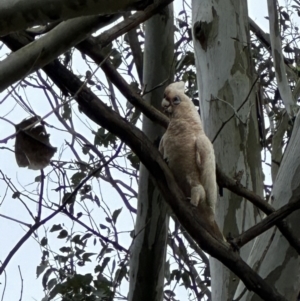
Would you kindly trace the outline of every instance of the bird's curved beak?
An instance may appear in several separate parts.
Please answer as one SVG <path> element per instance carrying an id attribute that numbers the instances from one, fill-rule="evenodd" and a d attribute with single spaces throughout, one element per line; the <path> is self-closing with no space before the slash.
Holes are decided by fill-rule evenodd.
<path id="1" fill-rule="evenodd" d="M 172 109 L 170 105 L 170 102 L 164 98 L 163 99 L 161 104 L 163 108 L 164 113 L 165 112 L 171 113 Z"/>

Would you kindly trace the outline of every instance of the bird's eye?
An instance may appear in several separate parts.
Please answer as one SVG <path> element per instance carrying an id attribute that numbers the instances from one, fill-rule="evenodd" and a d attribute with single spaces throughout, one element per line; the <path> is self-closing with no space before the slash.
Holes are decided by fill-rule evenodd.
<path id="1" fill-rule="evenodd" d="M 166 94 L 164 92 L 163 98 L 167 99 L 166 98 Z"/>
<path id="2" fill-rule="evenodd" d="M 176 105 L 180 104 L 181 100 L 179 96 L 175 96 L 173 99 L 173 104 Z"/>

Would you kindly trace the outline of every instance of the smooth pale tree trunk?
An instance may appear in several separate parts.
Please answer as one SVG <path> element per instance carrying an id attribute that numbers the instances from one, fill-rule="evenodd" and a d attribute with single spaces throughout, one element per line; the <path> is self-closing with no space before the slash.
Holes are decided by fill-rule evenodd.
<path id="1" fill-rule="evenodd" d="M 217 163 L 226 174 L 237 179 L 242 185 L 262 196 L 262 177 L 260 152 L 261 148 L 259 142 L 254 92 L 249 93 L 255 80 L 253 77 L 248 40 L 248 25 L 247 4 L 246 0 L 225 0 L 221 1 L 205 0 L 201 1 L 192 0 L 192 21 L 198 84 L 201 116 L 206 134 L 213 142 Z M 225 236 L 229 234 L 235 236 L 252 226 L 260 217 L 257 210 L 247 201 L 231 192 L 224 189 L 223 196 L 219 196 L 216 208 L 216 219 Z M 212 300 L 217 301 L 232 300 L 239 279 L 218 261 L 211 259 L 212 295 Z M 247 259 L 253 243 L 249 243 L 240 250 L 241 257 Z"/>
<path id="2" fill-rule="evenodd" d="M 300 284 L 300 262 L 299 255 L 290 245 L 277 229 L 273 228 L 256 239 L 253 249 L 248 260 L 248 264 L 254 268 L 269 284 L 276 286 L 276 289 L 288 300 L 299 300 Z M 289 117 L 285 113 L 272 140 L 272 159 L 280 164 L 279 170 L 275 167 L 272 160 L 272 178 L 274 182 L 271 201 L 273 206 L 277 209 L 288 203 L 299 200 L 300 196 L 300 118 L 298 113 L 291 137 L 281 162 L 282 144 L 282 139 L 288 124 Z M 295 106 L 293 97 L 297 92 L 293 91 L 292 95 L 283 61 L 281 39 L 279 30 L 278 15 L 276 1 L 268 0 L 268 8 L 270 20 L 270 35 L 274 67 L 278 84 L 278 88 L 282 97 L 287 113 L 293 115 Z M 296 237 L 300 237 L 300 231 L 299 224 L 300 214 L 298 210 L 286 219 Z M 252 293 L 248 291 L 243 295 L 244 285 L 240 282 L 235 297 L 243 296 L 240 300 L 259 300 Z"/>
<path id="3" fill-rule="evenodd" d="M 284 295 L 287 300 L 296 301 L 300 290 L 300 261 L 298 253 L 293 249 L 278 230 L 273 228 L 268 231 L 256 239 L 253 249 L 249 257 L 248 264 L 252 267 L 270 284 L 274 285 L 279 292 Z M 292 135 L 279 169 L 277 177 L 274 184 L 272 195 L 272 205 L 277 209 L 286 204 L 300 199 L 300 116 L 298 113 L 294 126 Z M 300 214 L 298 210 L 286 219 L 296 236 L 300 238 L 300 228 L 299 226 Z M 239 300 L 261 300 L 248 290 L 245 295 Z M 240 283 L 235 297 L 239 297 L 244 289 L 244 285 Z"/>
<path id="4" fill-rule="evenodd" d="M 138 198 L 138 209 L 135 230 L 135 237 L 131 251 L 130 270 L 130 284 L 128 301 L 163 301 L 164 271 L 166 252 L 166 243 L 169 219 L 168 214 L 168 209 L 158 190 L 153 183 L 146 168 L 141 164 L 140 170 L 140 174 Z M 145 35 L 144 60 L 144 71 L 143 76 L 145 88 L 149 91 L 167 79 L 172 81 L 173 77 L 172 65 L 174 52 L 173 11 L 172 6 L 169 6 L 159 14 L 153 17 L 146 22 Z M 163 133 L 163 129 L 144 116 L 142 130 L 154 142 L 158 145 L 159 139 Z M 165 85 L 145 95 L 145 100 L 157 108 L 161 108 L 161 102 Z"/>

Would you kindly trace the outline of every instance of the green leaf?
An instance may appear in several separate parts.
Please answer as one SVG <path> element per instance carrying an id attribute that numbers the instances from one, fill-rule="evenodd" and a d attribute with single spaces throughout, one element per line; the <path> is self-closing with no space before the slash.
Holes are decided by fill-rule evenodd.
<path id="1" fill-rule="evenodd" d="M 165 267 L 165 277 L 168 283 L 169 283 L 170 279 L 171 281 L 170 277 L 171 273 L 170 275 L 170 264 L 169 259 L 167 262 L 166 260 Z"/>
<path id="2" fill-rule="evenodd" d="M 45 237 L 43 237 L 40 243 L 42 245 L 40 246 L 44 246 L 43 247 L 47 245 L 48 241 L 49 240 Z"/>
<path id="3" fill-rule="evenodd" d="M 95 195 L 94 198 L 94 200 L 98 207 L 100 207 L 100 201 L 97 195 Z"/>
<path id="4" fill-rule="evenodd" d="M 87 261 L 91 262 L 92 261 L 88 258 L 91 256 L 96 255 L 96 253 L 85 253 L 82 255 L 82 259 L 83 261 Z"/>
<path id="5" fill-rule="evenodd" d="M 82 149 L 83 154 L 85 154 L 85 155 L 89 153 L 90 147 L 88 146 L 83 146 Z"/>
<path id="6" fill-rule="evenodd" d="M 69 103 L 65 103 L 63 106 L 63 111 L 62 115 L 63 119 L 67 120 L 70 119 L 71 115 L 71 107 Z"/>
<path id="7" fill-rule="evenodd" d="M 35 182 L 40 182 L 41 180 L 41 175 L 40 175 L 36 177 L 35 178 Z"/>
<path id="8" fill-rule="evenodd" d="M 84 254 L 84 250 L 80 249 L 76 247 L 76 249 L 75 256 L 80 260 L 81 260 L 81 256 L 80 256 L 83 252 Z"/>
<path id="9" fill-rule="evenodd" d="M 103 274 L 99 273 L 97 277 L 97 279 L 98 280 L 94 281 L 95 286 L 98 290 L 102 288 L 102 289 L 106 287 L 107 288 L 112 285 L 112 282 L 107 279 Z"/>
<path id="10" fill-rule="evenodd" d="M 64 286 L 62 285 L 64 284 L 58 284 L 50 291 L 49 296 L 49 300 L 54 299 L 57 294 L 61 293 L 62 290 Z"/>
<path id="11" fill-rule="evenodd" d="M 112 273 L 111 271 L 112 275 L 114 271 L 116 266 L 116 262 L 114 258 L 112 265 Z"/>
<path id="12" fill-rule="evenodd" d="M 95 134 L 94 143 L 96 145 L 101 145 L 104 143 L 102 143 L 104 139 L 105 135 L 105 129 L 103 128 L 99 128 L 97 132 L 92 132 Z"/>
<path id="13" fill-rule="evenodd" d="M 57 237 L 57 238 L 62 239 L 67 237 L 68 235 L 68 231 L 63 229 L 64 230 L 61 230 L 58 236 Z"/>
<path id="14" fill-rule="evenodd" d="M 127 157 L 127 159 L 131 162 L 131 166 L 136 169 L 138 170 L 139 169 L 139 165 L 140 161 L 138 157 L 133 153 L 130 153 Z"/>
<path id="15" fill-rule="evenodd" d="M 72 175 L 74 176 L 71 177 L 71 181 L 74 186 L 77 186 L 86 175 L 84 172 L 78 172 Z"/>
<path id="16" fill-rule="evenodd" d="M 112 219 L 114 223 L 115 225 L 117 220 L 117 219 L 119 215 L 122 210 L 122 208 L 115 210 L 112 215 Z"/>
<path id="17" fill-rule="evenodd" d="M 67 204 L 71 204 L 75 202 L 76 198 L 76 195 L 69 192 L 65 193 L 62 199 L 62 203 L 68 202 L 67 203 Z"/>
<path id="18" fill-rule="evenodd" d="M 51 290 L 57 283 L 57 279 L 56 278 L 52 278 L 48 283 L 47 286 L 48 290 Z"/>
<path id="19" fill-rule="evenodd" d="M 38 267 L 37 265 L 36 272 L 37 278 L 41 275 L 48 266 L 48 261 L 43 261 Z"/>
<path id="20" fill-rule="evenodd" d="M 171 297 L 175 297 L 176 295 L 173 291 L 169 290 L 165 290 L 164 292 L 168 297 L 174 299 Z"/>
<path id="21" fill-rule="evenodd" d="M 94 144 L 97 145 L 108 147 L 109 144 L 115 144 L 117 139 L 113 134 L 109 133 L 110 132 L 105 133 L 105 129 L 103 128 L 99 128 L 97 132 L 93 132 L 93 134 L 95 134 Z"/>
<path id="22" fill-rule="evenodd" d="M 90 233 L 86 233 L 83 237 L 82 235 L 81 241 L 83 241 L 87 239 L 93 235 Z"/>
<path id="23" fill-rule="evenodd" d="M 110 258 L 109 257 L 105 257 L 103 260 L 102 265 L 102 271 L 104 271 L 105 267 L 106 267 L 110 260 Z"/>
<path id="24" fill-rule="evenodd" d="M 46 286 L 49 278 L 52 273 L 53 272 L 58 271 L 54 268 L 49 268 L 45 273 L 42 280 L 42 284 L 44 288 L 45 290 L 46 288 Z"/>
<path id="25" fill-rule="evenodd" d="M 182 274 L 181 278 L 182 278 L 183 283 L 185 287 L 186 288 L 190 288 L 191 286 L 191 282 L 189 274 L 187 271 L 184 271 Z"/>
<path id="26" fill-rule="evenodd" d="M 95 269 L 95 273 L 102 273 L 110 260 L 110 257 L 105 257 L 103 260 L 101 265 L 97 265 Z"/>
<path id="27" fill-rule="evenodd" d="M 58 231 L 62 229 L 63 229 L 60 224 L 56 225 L 53 225 L 51 229 L 50 228 L 50 232 L 53 232 Z"/>
<path id="28" fill-rule="evenodd" d="M 68 261 L 69 257 L 67 256 L 56 255 L 54 258 L 56 260 L 60 263 L 66 263 Z"/>
<path id="29" fill-rule="evenodd" d="M 17 191 L 13 193 L 12 198 L 14 199 L 19 198 L 21 194 L 19 194 L 21 193 Z"/>
<path id="30" fill-rule="evenodd" d="M 90 284 L 93 279 L 93 277 L 90 273 L 85 275 L 77 274 L 73 276 L 73 277 L 68 280 L 68 283 L 74 288 L 81 288 L 85 286 Z"/>
<path id="31" fill-rule="evenodd" d="M 172 269 L 171 276 L 171 280 L 175 280 L 174 279 L 177 281 L 179 281 L 180 277 L 181 279 L 181 274 L 179 270 L 178 269 L 174 269 L 173 271 Z"/>
<path id="32" fill-rule="evenodd" d="M 69 253 L 73 250 L 69 247 L 63 247 L 59 249 L 61 252 L 65 253 Z"/>
<path id="33" fill-rule="evenodd" d="M 118 50 L 117 49 L 113 49 L 110 55 L 110 58 L 113 65 L 116 69 L 122 64 L 122 56 Z"/>
<path id="34" fill-rule="evenodd" d="M 76 235 L 72 238 L 71 242 L 74 242 L 76 244 L 83 245 L 83 242 L 81 240 L 81 236 L 78 234 Z"/>
<path id="35" fill-rule="evenodd" d="M 125 265 L 122 265 L 122 267 L 116 271 L 115 276 L 115 280 L 117 283 L 121 283 L 122 279 L 126 276 L 127 272 L 127 269 Z"/>

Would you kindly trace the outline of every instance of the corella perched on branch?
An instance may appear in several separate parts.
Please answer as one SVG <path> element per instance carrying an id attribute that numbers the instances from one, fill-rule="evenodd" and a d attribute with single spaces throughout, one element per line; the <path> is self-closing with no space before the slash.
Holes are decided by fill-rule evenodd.
<path id="1" fill-rule="evenodd" d="M 213 147 L 207 136 L 205 135 L 199 115 L 192 101 L 184 92 L 184 82 L 176 82 L 169 85 L 165 90 L 162 106 L 164 110 L 170 117 L 170 122 L 166 132 L 162 138 L 160 144 L 159 149 L 167 163 L 173 173 L 178 184 L 187 198 L 190 199 L 191 204 L 195 206 L 199 209 L 201 218 L 207 222 L 208 229 L 215 237 L 223 239 L 223 236 L 216 223 L 214 214 L 217 197 L 217 193 L 215 163 L 215 157 Z"/>

